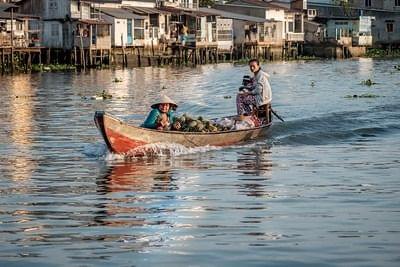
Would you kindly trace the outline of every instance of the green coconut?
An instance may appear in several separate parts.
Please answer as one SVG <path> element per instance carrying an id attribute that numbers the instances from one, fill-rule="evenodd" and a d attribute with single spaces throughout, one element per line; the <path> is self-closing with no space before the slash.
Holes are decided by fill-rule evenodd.
<path id="1" fill-rule="evenodd" d="M 193 128 L 197 125 L 197 121 L 193 120 L 189 123 L 188 124 L 189 128 Z"/>
<path id="2" fill-rule="evenodd" d="M 204 128 L 204 124 L 202 122 L 198 122 L 195 128 L 196 128 L 197 131 L 202 131 Z"/>

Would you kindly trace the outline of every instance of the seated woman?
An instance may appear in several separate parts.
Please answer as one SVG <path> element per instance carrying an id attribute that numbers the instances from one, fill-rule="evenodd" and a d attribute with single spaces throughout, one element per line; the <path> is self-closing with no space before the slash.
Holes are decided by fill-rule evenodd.
<path id="1" fill-rule="evenodd" d="M 151 106 L 152 109 L 144 122 L 141 126 L 147 128 L 161 130 L 169 130 L 172 128 L 176 130 L 180 129 L 180 123 L 174 123 L 175 118 L 174 117 L 174 112 L 178 106 L 175 102 L 165 95 L 161 95 L 159 101 Z"/>
<path id="2" fill-rule="evenodd" d="M 237 114 L 240 115 L 250 116 L 250 115 L 254 114 L 256 106 L 256 101 L 255 96 L 251 93 L 254 88 L 254 82 L 249 75 L 245 75 L 242 81 L 242 85 L 239 89 L 236 100 L 237 110 Z"/>

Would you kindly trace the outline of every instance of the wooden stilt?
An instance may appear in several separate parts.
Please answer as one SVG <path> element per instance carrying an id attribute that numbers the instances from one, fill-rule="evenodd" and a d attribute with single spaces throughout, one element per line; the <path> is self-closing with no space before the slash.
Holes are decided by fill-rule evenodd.
<path id="1" fill-rule="evenodd" d="M 28 52 L 28 53 L 27 68 L 30 69 L 31 69 L 32 65 L 31 67 L 32 63 L 31 65 L 32 60 L 31 57 L 31 52 Z"/>
<path id="2" fill-rule="evenodd" d="M 90 67 L 94 65 L 96 63 L 93 59 L 93 52 L 91 48 L 89 46 L 89 65 Z M 97 54 L 97 49 L 96 51 L 96 56 Z"/>
<path id="3" fill-rule="evenodd" d="M 51 48 L 48 48 L 47 51 L 46 64 L 49 65 L 50 63 L 51 52 Z"/>
<path id="4" fill-rule="evenodd" d="M 4 48 L 1 48 L 1 70 L 3 75 L 4 73 L 4 68 L 5 70 L 4 61 Z"/>
<path id="5" fill-rule="evenodd" d="M 141 61 L 140 48 L 139 47 L 137 48 L 138 54 L 138 66 L 141 67 Z"/>
<path id="6" fill-rule="evenodd" d="M 74 60 L 74 64 L 76 67 L 77 63 L 77 50 L 75 45 L 74 48 L 74 52 L 73 50 Z"/>

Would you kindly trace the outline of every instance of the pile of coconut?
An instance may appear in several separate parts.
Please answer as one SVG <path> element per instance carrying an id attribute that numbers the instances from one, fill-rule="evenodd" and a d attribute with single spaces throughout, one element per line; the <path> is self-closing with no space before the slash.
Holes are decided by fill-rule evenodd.
<path id="1" fill-rule="evenodd" d="M 179 131 L 188 132 L 204 132 L 202 133 L 211 132 L 226 131 L 231 130 L 231 127 L 224 125 L 219 124 L 213 120 L 209 120 L 205 119 L 201 116 L 197 117 L 197 119 L 193 118 L 186 114 L 181 115 L 183 116 L 176 117 L 173 126 L 174 129 L 178 128 L 177 126 L 178 122 L 181 126 Z"/>
<path id="2" fill-rule="evenodd" d="M 248 116 L 226 117 L 218 119 L 209 120 L 205 119 L 201 116 L 197 117 L 197 119 L 193 118 L 186 114 L 181 115 L 183 116 L 176 117 L 173 125 L 172 126 L 173 129 L 177 129 L 179 128 L 177 124 L 179 123 L 181 127 L 180 127 L 179 131 L 188 132 L 204 132 L 202 133 L 213 132 L 248 129 L 256 127 L 254 122 L 254 118 Z"/>

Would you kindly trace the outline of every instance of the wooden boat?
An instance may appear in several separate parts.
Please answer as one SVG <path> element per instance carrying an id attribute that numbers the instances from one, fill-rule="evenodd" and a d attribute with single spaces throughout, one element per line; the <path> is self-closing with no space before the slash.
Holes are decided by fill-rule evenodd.
<path id="1" fill-rule="evenodd" d="M 111 152 L 119 154 L 127 154 L 136 148 L 149 144 L 160 143 L 177 143 L 189 148 L 203 146 L 226 146 L 241 143 L 245 141 L 261 137 L 266 135 L 271 123 L 263 125 L 259 127 L 249 129 L 211 132 L 213 133 L 168 131 L 161 131 L 139 127 L 127 123 L 104 111 L 96 111 L 94 118 L 96 125 L 105 141 L 108 148 Z"/>

